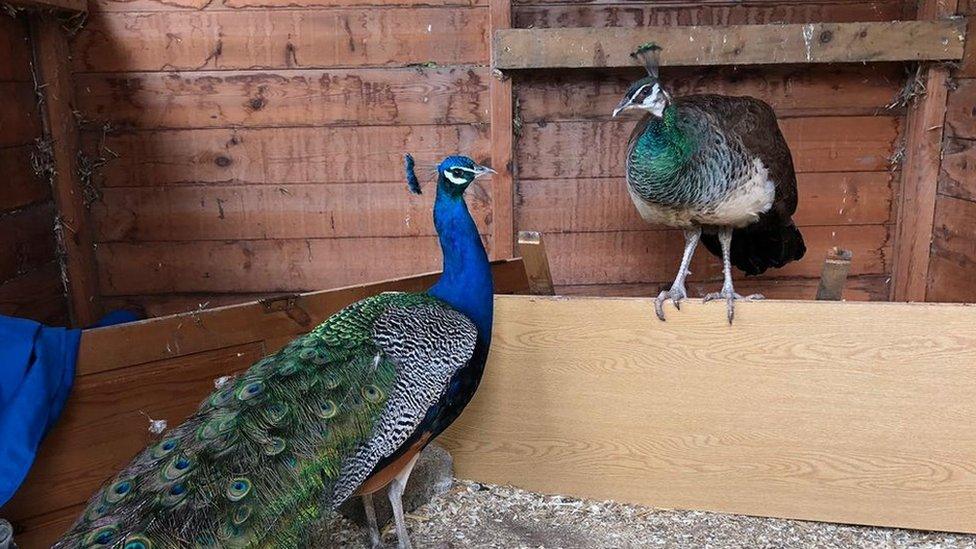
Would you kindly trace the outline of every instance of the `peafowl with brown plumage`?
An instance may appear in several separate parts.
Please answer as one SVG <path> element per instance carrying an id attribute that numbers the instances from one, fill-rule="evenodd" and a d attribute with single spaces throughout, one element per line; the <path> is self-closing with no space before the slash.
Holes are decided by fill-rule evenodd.
<path id="1" fill-rule="evenodd" d="M 626 177 L 629 194 L 642 217 L 649 222 L 678 227 L 684 230 L 685 248 L 678 273 L 669 291 L 662 291 L 655 300 L 656 315 L 664 321 L 663 303 L 669 298 L 677 308 L 687 296 L 685 284 L 689 266 L 699 239 L 711 253 L 723 259 L 724 283 L 721 291 L 707 295 L 704 300 L 725 299 L 729 324 L 734 318 L 734 300 L 763 298 L 759 294 L 744 298 L 734 291 L 731 270 L 732 265 L 753 276 L 802 258 L 805 252 L 804 239 L 791 218 L 797 207 L 796 180 L 791 153 L 779 128 L 773 108 L 756 98 L 713 95 L 695 95 L 673 98 L 664 88 L 658 77 L 660 47 L 648 43 L 633 54 L 642 59 L 649 75 L 633 84 L 612 114 L 635 108 L 647 113 L 632 133 L 627 150 Z"/>
<path id="2" fill-rule="evenodd" d="M 443 253 L 444 271 L 438 282 L 424 293 L 384 293 L 354 303 L 215 391 L 186 422 L 166 433 L 159 442 L 143 451 L 93 498 L 73 528 L 56 544 L 56 548 L 111 548 L 115 549 L 305 547 L 308 527 L 355 495 L 363 495 L 373 546 L 381 544 L 370 495 L 388 485 L 400 547 L 410 547 L 401 504 L 402 491 L 420 450 L 454 421 L 472 397 L 480 381 L 490 345 L 493 310 L 493 286 L 488 258 L 462 195 L 473 180 L 492 171 L 463 156 L 451 156 L 439 164 L 434 220 Z M 410 155 L 406 156 L 408 182 L 412 192 L 421 193 Z"/>

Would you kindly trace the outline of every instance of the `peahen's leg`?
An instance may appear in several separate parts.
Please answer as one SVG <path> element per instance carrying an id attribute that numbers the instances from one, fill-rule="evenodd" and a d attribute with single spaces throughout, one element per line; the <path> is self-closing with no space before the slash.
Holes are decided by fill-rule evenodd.
<path id="1" fill-rule="evenodd" d="M 364 494 L 362 497 L 365 512 L 367 519 L 372 549 L 376 549 L 382 546 L 382 544 L 376 517 L 372 496 L 372 494 Z"/>
<path id="2" fill-rule="evenodd" d="M 734 316 L 734 300 L 754 300 L 763 299 L 762 294 L 755 294 L 744 297 L 735 293 L 732 280 L 731 267 L 730 252 L 733 228 L 725 227 L 720 229 L 718 237 L 720 242 L 723 256 L 723 262 L 724 282 L 721 292 L 711 293 L 706 295 L 702 301 L 706 302 L 717 299 L 725 299 L 727 303 L 727 314 L 729 323 L 732 324 Z"/>
<path id="3" fill-rule="evenodd" d="M 393 509 L 399 549 L 410 549 L 411 545 L 406 527 L 402 505 L 402 497 L 409 476 L 419 456 L 418 452 L 406 466 L 391 482 L 389 486 L 389 498 Z"/>
<path id="4" fill-rule="evenodd" d="M 685 247 L 680 267 L 676 277 L 669 291 L 662 291 L 655 300 L 655 310 L 657 315 L 660 320 L 664 321 L 665 317 L 663 307 L 665 301 L 670 299 L 677 309 L 680 309 L 680 301 L 688 296 L 685 287 L 685 280 L 690 272 L 688 268 L 700 238 L 701 234 L 701 227 L 695 227 L 684 231 L 685 243 Z"/>

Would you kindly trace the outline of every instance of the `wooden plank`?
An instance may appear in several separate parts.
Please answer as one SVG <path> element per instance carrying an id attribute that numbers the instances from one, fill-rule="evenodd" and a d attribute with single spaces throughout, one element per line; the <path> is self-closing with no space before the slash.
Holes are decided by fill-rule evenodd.
<path id="1" fill-rule="evenodd" d="M 89 374 L 166 358 L 280 336 L 304 333 L 349 303 L 385 291 L 423 291 L 437 280 L 439 273 L 428 273 L 404 278 L 293 296 L 290 307 L 267 307 L 260 303 L 252 303 L 85 331 L 82 338 L 77 368 L 80 374 Z M 492 263 L 496 294 L 524 292 L 528 285 L 522 261 L 518 259 Z"/>
<path id="2" fill-rule="evenodd" d="M 22 146 L 0 149 L 0 173 L 4 174 L 3 180 L 0 184 L 0 211 L 10 210 L 23 207 L 38 202 L 51 199 L 51 191 L 49 183 L 36 176 L 31 166 L 30 155 L 34 145 L 22 145 Z"/>
<path id="3" fill-rule="evenodd" d="M 637 231 L 547 234 L 547 244 L 554 285 L 578 284 L 653 283 L 671 280 L 675 275 L 683 247 L 680 231 Z M 882 225 L 861 226 L 807 227 L 802 229 L 808 252 L 802 260 L 768 272 L 769 277 L 799 277 L 816 278 L 820 275 L 823 253 L 835 246 L 852 250 L 854 254 L 851 274 L 855 276 L 866 274 L 886 274 L 890 268 L 890 254 L 889 227 Z M 720 281 L 722 276 L 720 260 L 704 250 L 698 250 L 691 266 L 692 275 L 688 280 L 705 281 Z M 740 280 L 744 276 L 737 272 L 735 276 Z"/>
<path id="4" fill-rule="evenodd" d="M 518 157 L 520 179 L 547 179 L 593 177 L 623 177 L 625 153 L 628 138 L 637 120 L 630 120 L 588 121 L 525 124 L 519 140 Z M 883 171 L 887 169 L 894 142 L 898 137 L 898 119 L 894 117 L 820 117 L 781 120 L 779 124 L 792 151 L 796 172 L 826 172 Z"/>
<path id="5" fill-rule="evenodd" d="M 0 147 L 11 147 L 33 143 L 33 140 L 41 135 L 41 127 L 34 90 L 34 85 L 30 82 L 0 82 L 0 100 L 5 106 L 0 112 L 0 139 Z"/>
<path id="6" fill-rule="evenodd" d="M 17 521 L 13 524 L 15 532 L 15 536 L 18 547 L 33 548 L 51 547 L 63 533 L 67 531 L 84 511 L 86 505 L 81 504 L 56 510 L 41 516 Z"/>
<path id="7" fill-rule="evenodd" d="M 605 231 L 645 231 L 652 227 L 637 214 L 622 177 L 610 178 L 580 179 L 523 180 L 519 182 L 517 216 L 517 227 L 541 231 L 545 233 Z M 888 223 L 891 219 L 892 187 L 893 174 L 886 172 L 854 172 L 850 173 L 803 173 L 798 175 L 799 206 L 795 219 L 800 226 L 821 225 L 859 225 Z"/>
<path id="8" fill-rule="evenodd" d="M 159 317 L 176 314 L 232 305 L 236 305 L 261 300 L 267 298 L 280 297 L 286 294 L 274 293 L 211 294 L 201 293 L 194 294 L 178 294 L 135 296 L 116 296 L 108 297 L 102 300 L 106 310 L 124 309 L 141 311 L 149 318 Z"/>
<path id="9" fill-rule="evenodd" d="M 661 62 L 664 66 L 817 63 L 941 60 L 958 60 L 962 58 L 966 23 L 964 19 L 937 21 L 912 21 L 711 26 L 662 27 L 637 29 L 615 28 L 512 29 L 495 31 L 492 47 L 496 56 L 495 67 L 502 69 L 524 69 L 641 66 L 629 54 L 638 46 L 652 40 L 663 47 Z"/>
<path id="10" fill-rule="evenodd" d="M 951 137 L 958 138 L 976 139 L 976 100 L 976 79 L 961 79 L 954 81 L 954 88 L 948 94 L 948 103 L 946 107 L 944 133 Z"/>
<path id="11" fill-rule="evenodd" d="M 971 78 L 976 77 L 976 40 L 970 39 L 966 41 L 965 52 L 959 70 L 955 72 L 955 76 L 960 77 Z M 972 37 L 976 36 L 976 18 L 969 17 L 967 36 Z M 969 11 L 969 15 L 976 15 L 973 11 Z"/>
<path id="12" fill-rule="evenodd" d="M 489 80 L 491 164 L 498 173 L 493 177 L 492 194 L 493 207 L 492 248 L 494 258 L 505 258 L 514 256 L 515 225 L 514 218 L 515 165 L 514 148 L 514 128 L 513 91 L 511 79 L 497 75 Z M 511 0 L 489 0 L 489 34 L 511 27 Z M 492 67 L 496 66 L 497 52 L 492 52 L 491 63 Z"/>
<path id="13" fill-rule="evenodd" d="M 213 390 L 214 378 L 247 368 L 264 355 L 262 343 L 256 342 L 143 364 L 120 370 L 79 377 L 58 423 L 43 443 L 32 468 L 22 487 L 5 508 L 5 514 L 15 521 L 48 513 L 52 510 L 84 502 L 107 480 L 154 438 L 148 431 L 148 417 L 167 420 L 173 426 L 177 425 L 195 410 L 206 395 Z"/>
<path id="14" fill-rule="evenodd" d="M 0 314 L 30 319 L 52 325 L 65 325 L 68 320 L 68 313 L 60 267 L 57 262 L 52 262 L 40 268 L 9 281 L 0 284 Z"/>
<path id="15" fill-rule="evenodd" d="M 515 28 L 596 27 L 632 27 L 795 23 L 886 21 L 914 18 L 907 3 L 897 0 L 863 1 L 786 1 L 736 2 L 732 1 L 635 3 L 631 2 L 579 2 L 534 0 L 530 2 L 520 2 L 514 10 Z"/>
<path id="16" fill-rule="evenodd" d="M 554 295 L 554 289 L 543 235 L 535 231 L 518 231 L 518 249 L 526 268 L 526 272 L 529 284 L 529 293 L 536 295 Z"/>
<path id="17" fill-rule="evenodd" d="M 949 197 L 939 196 L 936 203 L 936 212 L 927 285 L 927 296 L 930 301 L 951 302 L 976 302 L 976 286 L 973 282 L 973 274 L 976 270 L 976 202 Z"/>
<path id="18" fill-rule="evenodd" d="M 245 185 L 106 188 L 99 203 L 92 206 L 99 242 L 125 241 L 275 239 L 436 236 L 431 213 L 434 196 L 430 193 L 419 196 L 408 193 L 404 181 L 386 183 L 342 183 L 330 185 Z M 467 201 L 472 214 L 482 233 L 487 234 L 491 227 L 492 209 L 481 193 L 471 192 Z"/>
<path id="19" fill-rule="evenodd" d="M 0 214 L 0 282 L 12 279 L 35 270 L 56 260 L 54 229 L 54 206 L 49 202 L 30 207 L 11 214 Z"/>
<path id="20" fill-rule="evenodd" d="M 342 125 L 395 125 L 473 123 L 487 122 L 488 72 L 484 67 L 454 67 L 450 68 L 317 70 L 265 71 L 209 71 L 186 73 L 99 73 L 78 75 L 76 86 L 79 108 L 86 118 L 125 127 L 146 128 L 190 128 L 244 125 L 251 127 Z"/>
<path id="21" fill-rule="evenodd" d="M 60 236 L 59 243 L 64 254 L 63 262 L 66 279 L 70 315 L 74 326 L 87 326 L 93 324 L 98 318 L 96 269 L 94 263 L 94 248 L 82 186 L 78 170 L 79 139 L 75 116 L 72 78 L 69 65 L 70 53 L 65 32 L 57 18 L 50 13 L 31 19 L 31 35 L 34 46 L 34 64 L 44 97 L 42 109 L 45 120 L 45 135 L 52 143 L 55 172 L 51 181 L 53 198 L 58 212 Z"/>
<path id="22" fill-rule="evenodd" d="M 108 12 L 183 11 L 194 10 L 203 10 L 214 11 L 251 9 L 258 10 L 279 10 L 317 8 L 339 8 L 357 6 L 372 8 L 378 5 L 375 0 L 91 0 L 91 11 Z M 470 7 L 487 5 L 487 0 L 424 0 L 423 5 L 436 6 L 449 6 Z M 417 0 L 384 0 L 381 6 L 400 6 L 413 7 L 418 5 Z"/>
<path id="23" fill-rule="evenodd" d="M 780 118 L 804 116 L 868 116 L 878 114 L 897 114 L 886 109 L 901 87 L 905 69 L 891 64 L 864 66 L 794 66 L 756 67 L 668 68 L 663 73 L 665 85 L 676 96 L 704 93 L 753 96 L 771 104 Z M 574 71 L 538 71 L 519 76 L 515 92 L 519 103 L 521 121 L 528 122 L 592 119 L 609 119 L 612 112 L 631 84 L 646 73 L 635 69 L 605 69 Z"/>
<path id="24" fill-rule="evenodd" d="M 102 170 L 105 186 L 156 186 L 205 183 L 212 184 L 268 184 L 404 182 L 402 154 L 412 152 L 421 167 L 435 166 L 450 152 L 462 152 L 481 162 L 488 157 L 487 127 L 466 125 L 442 125 L 437 126 L 239 129 L 176 130 L 128 132 L 110 136 L 105 145 L 117 155 Z M 86 134 L 86 150 L 96 151 L 101 138 L 101 132 Z"/>
<path id="25" fill-rule="evenodd" d="M 488 57 L 485 35 L 487 27 L 487 12 L 474 8 L 412 8 L 252 11 L 107 13 L 91 20 L 73 42 L 74 69 L 78 72 L 151 71 L 219 69 L 224 70 L 390 66 L 432 62 L 442 65 L 483 63 Z"/>
<path id="26" fill-rule="evenodd" d="M 843 299 L 843 293 L 853 254 L 848 250 L 833 248 L 827 254 L 817 290 L 816 299 L 821 300 L 839 301 Z"/>
<path id="27" fill-rule="evenodd" d="M 943 146 L 942 161 L 938 192 L 943 194 L 969 200 L 976 201 L 976 179 L 972 176 L 976 168 L 976 141 L 952 138 L 950 137 L 945 139 Z"/>
<path id="28" fill-rule="evenodd" d="M 727 326 L 721 304 L 691 301 L 664 323 L 656 321 L 650 299 L 576 299 L 515 296 L 498 298 L 492 352 L 481 387 L 464 414 L 441 439 L 453 455 L 458 476 L 484 482 L 510 484 L 537 491 L 673 508 L 924 529 L 976 532 L 976 473 L 971 465 L 976 443 L 973 365 L 976 361 L 976 308 L 957 305 L 764 301 L 739 304 L 734 327 Z"/>
<path id="29" fill-rule="evenodd" d="M 899 196 L 895 207 L 897 214 L 897 231 L 893 248 L 892 285 L 892 301 L 925 301 L 938 183 L 947 115 L 947 101 L 949 78 L 949 68 L 943 65 L 922 66 L 926 93 L 915 101 L 906 116 L 904 158 Z M 919 19 L 933 19 L 955 14 L 958 0 L 925 0 L 919 3 Z"/>
<path id="30" fill-rule="evenodd" d="M 1 17 L 0 22 L 0 58 L 6 61 L 0 65 L 0 82 L 31 82 L 30 63 L 31 58 L 26 21 L 26 17 Z"/>
<path id="31" fill-rule="evenodd" d="M 12 5 L 33 10 L 52 10 L 58 12 L 64 12 L 71 14 L 85 13 L 88 11 L 87 0 L 9 0 Z"/>
<path id="32" fill-rule="evenodd" d="M 740 277 L 735 283 L 736 291 L 743 295 L 761 292 L 767 299 L 780 299 L 811 300 L 815 298 L 819 282 L 817 278 L 770 278 Z M 556 294 L 563 295 L 614 297 L 622 297 L 645 296 L 656 297 L 660 291 L 670 287 L 671 280 L 655 283 L 633 284 L 615 284 L 565 285 L 556 287 Z M 889 291 L 887 275 L 864 275 L 856 277 L 849 277 L 845 292 L 845 300 L 858 301 L 888 301 Z M 688 281 L 687 287 L 690 297 L 699 298 L 720 288 L 721 280 L 707 282 Z"/>

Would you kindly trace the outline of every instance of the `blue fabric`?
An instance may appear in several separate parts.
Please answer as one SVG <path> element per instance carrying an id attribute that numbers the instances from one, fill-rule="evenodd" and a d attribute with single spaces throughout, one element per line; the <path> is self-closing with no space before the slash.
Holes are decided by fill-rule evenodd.
<path id="1" fill-rule="evenodd" d="M 4 505 L 13 495 L 27 474 L 43 436 L 50 430 L 60 415 L 72 386 L 81 330 L 45 326 L 33 321 L 0 315 L 0 506 Z M 125 311 L 109 314 L 96 325 L 103 326 L 139 319 L 138 315 Z"/>

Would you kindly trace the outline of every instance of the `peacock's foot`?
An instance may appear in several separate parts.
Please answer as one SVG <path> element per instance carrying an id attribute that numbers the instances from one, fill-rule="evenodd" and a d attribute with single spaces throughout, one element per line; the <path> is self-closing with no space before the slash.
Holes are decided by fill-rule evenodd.
<path id="1" fill-rule="evenodd" d="M 680 310 L 680 302 L 688 296 L 683 285 L 673 285 L 670 290 L 660 292 L 660 293 L 655 300 L 655 311 L 658 318 L 662 321 L 666 320 L 663 307 L 665 302 L 670 299 L 676 309 Z"/>
<path id="2" fill-rule="evenodd" d="M 737 293 L 730 287 L 723 287 L 722 291 L 710 293 L 704 296 L 703 301 L 706 303 L 713 300 L 724 299 L 727 304 L 727 315 L 729 324 L 733 324 L 734 314 L 734 302 L 738 300 L 751 301 L 764 299 L 763 294 L 755 294 L 744 296 Z"/>

